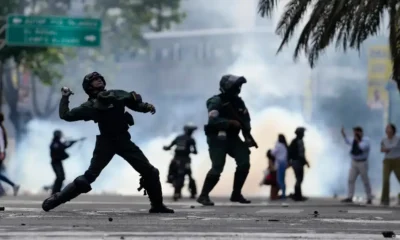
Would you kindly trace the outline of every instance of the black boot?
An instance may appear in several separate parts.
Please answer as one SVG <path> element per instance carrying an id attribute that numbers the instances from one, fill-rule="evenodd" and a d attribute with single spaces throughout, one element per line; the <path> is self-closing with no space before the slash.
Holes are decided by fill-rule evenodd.
<path id="1" fill-rule="evenodd" d="M 231 196 L 230 201 L 235 202 L 243 203 L 244 204 L 248 204 L 252 202 L 246 199 L 242 196 L 241 191 L 247 177 L 249 171 L 247 170 L 236 170 L 234 178 L 233 189 L 232 195 Z"/>
<path id="2" fill-rule="evenodd" d="M 191 194 L 191 198 L 190 196 L 191 199 L 195 199 L 197 194 L 197 189 L 196 184 L 194 179 L 190 177 L 189 184 L 189 190 Z"/>
<path id="3" fill-rule="evenodd" d="M 219 180 L 219 176 L 218 176 L 207 174 L 202 190 L 202 191 L 198 199 L 197 198 L 197 202 L 205 206 L 214 206 L 214 202 L 211 201 L 209 197 L 209 194 L 218 182 Z"/>
<path id="4" fill-rule="evenodd" d="M 197 202 L 203 205 L 204 206 L 213 206 L 215 205 L 214 202 L 211 201 L 209 197 L 210 196 L 201 196 L 201 194 L 197 200 Z"/>
<path id="5" fill-rule="evenodd" d="M 178 201 L 181 197 L 181 188 L 178 187 L 180 186 L 175 186 L 175 190 L 174 192 L 173 199 L 174 201 Z"/>
<path id="6" fill-rule="evenodd" d="M 292 195 L 292 200 L 297 201 L 305 201 L 309 199 L 305 197 L 303 197 L 302 193 L 301 186 L 300 184 L 296 184 L 295 187 L 295 191 L 293 197 Z"/>
<path id="7" fill-rule="evenodd" d="M 75 198 L 81 194 L 76 187 L 74 182 L 68 184 L 62 191 L 54 194 L 48 198 L 43 201 L 42 205 L 42 209 L 47 212 L 55 208 L 60 205 L 65 203 Z"/>
<path id="8" fill-rule="evenodd" d="M 151 203 L 151 208 L 148 213 L 174 213 L 174 210 L 167 208 L 163 203 L 162 189 L 159 177 L 158 169 L 154 174 L 150 175 L 145 178 L 142 177 L 140 180 L 140 185 L 139 192 L 143 187 L 145 190 L 145 195 L 148 194 L 149 199 Z"/>
<path id="9" fill-rule="evenodd" d="M 52 191 L 52 195 L 61 191 L 63 180 L 61 180 L 57 178 L 54 183 L 53 186 Z"/>

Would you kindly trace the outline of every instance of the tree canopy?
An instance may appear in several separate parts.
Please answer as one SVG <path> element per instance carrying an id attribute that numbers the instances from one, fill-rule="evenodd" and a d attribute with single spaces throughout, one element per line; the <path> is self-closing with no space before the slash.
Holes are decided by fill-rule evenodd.
<path id="1" fill-rule="evenodd" d="M 278 53 L 290 41 L 296 28 L 305 16 L 307 10 L 311 10 L 310 16 L 299 36 L 296 47 L 294 51 L 294 59 L 297 59 L 301 52 L 305 53 L 311 67 L 314 67 L 321 53 L 330 45 L 334 42 L 337 48 L 342 48 L 345 52 L 348 48 L 359 50 L 367 38 L 377 35 L 383 23 L 384 17 L 388 15 L 389 21 L 389 42 L 393 64 L 393 78 L 398 84 L 400 90 L 400 39 L 398 23 L 400 19 L 400 6 L 398 0 L 374 0 L 370 1 L 352 0 L 332 0 L 328 1 L 320 0 L 315 1 L 309 0 L 292 0 L 286 5 L 275 32 L 282 37 L 282 41 L 278 49 Z M 279 0 L 259 0 L 259 13 L 264 17 L 270 17 L 278 4 Z"/>
<path id="2" fill-rule="evenodd" d="M 33 108 L 31 111 L 38 117 L 48 117 L 55 108 L 51 103 L 54 87 L 59 85 L 60 81 L 75 77 L 74 72 L 68 71 L 79 61 L 93 59 L 91 55 L 100 56 L 101 62 L 109 62 L 112 56 L 121 52 L 134 52 L 137 48 L 147 45 L 142 36 L 143 31 L 160 31 L 180 22 L 184 16 L 180 9 L 180 0 L 98 0 L 88 1 L 62 0 L 1 0 L 0 9 L 0 29 L 6 22 L 5 17 L 9 14 L 64 16 L 72 16 L 100 18 L 103 22 L 102 47 L 95 49 L 87 49 L 44 47 L 6 46 L 0 50 L 0 81 L 5 83 L 3 88 L 10 111 L 10 118 L 15 128 L 17 137 L 24 131 L 23 126 L 29 119 L 21 120 L 22 112 L 18 109 L 19 79 L 15 83 L 12 79 L 11 68 L 6 65 L 9 59 L 16 63 L 14 70 L 22 66 L 30 72 L 31 76 Z M 38 81 L 50 87 L 44 111 L 39 110 L 37 102 L 38 94 L 34 91 L 38 90 Z M 0 39 L 5 39 L 5 31 L 0 34 Z"/>

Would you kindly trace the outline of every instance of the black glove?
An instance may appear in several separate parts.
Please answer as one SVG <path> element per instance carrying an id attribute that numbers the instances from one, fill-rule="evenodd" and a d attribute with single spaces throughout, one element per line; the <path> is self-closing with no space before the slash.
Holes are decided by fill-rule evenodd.
<path id="1" fill-rule="evenodd" d="M 149 103 L 143 103 L 143 108 L 145 112 L 145 113 L 150 112 L 151 114 L 155 114 L 156 113 L 156 109 L 155 109 L 154 105 L 153 105 Z"/>

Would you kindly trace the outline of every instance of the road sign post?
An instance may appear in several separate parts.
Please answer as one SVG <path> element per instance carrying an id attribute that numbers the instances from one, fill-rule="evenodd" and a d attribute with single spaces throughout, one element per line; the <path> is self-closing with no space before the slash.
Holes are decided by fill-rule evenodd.
<path id="1" fill-rule="evenodd" d="M 7 17 L 6 38 L 6 45 L 15 46 L 52 47 L 99 47 L 101 44 L 101 31 L 102 23 L 100 19 L 82 18 L 56 17 L 42 16 L 33 16 L 11 15 Z"/>

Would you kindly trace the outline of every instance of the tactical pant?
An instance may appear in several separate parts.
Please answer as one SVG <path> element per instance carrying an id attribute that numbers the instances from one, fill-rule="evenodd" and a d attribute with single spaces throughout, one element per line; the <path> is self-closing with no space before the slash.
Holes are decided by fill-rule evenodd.
<path id="1" fill-rule="evenodd" d="M 54 194 L 61 191 L 62 186 L 63 182 L 65 179 L 65 175 L 63 165 L 61 160 L 56 160 L 54 158 L 51 164 L 54 172 L 56 176 L 52 189 L 52 194 Z"/>
<path id="2" fill-rule="evenodd" d="M 303 198 L 301 186 L 304 178 L 304 165 L 302 162 L 294 160 L 292 164 L 292 168 L 293 168 L 296 180 L 294 190 L 294 197 L 295 199 L 299 199 Z"/>
<path id="3" fill-rule="evenodd" d="M 234 178 L 233 189 L 232 195 L 241 195 L 241 191 L 246 179 L 249 172 L 250 166 L 250 151 L 247 145 L 237 136 L 233 137 L 229 137 L 225 140 L 220 140 L 215 136 L 211 136 L 207 138 L 207 142 L 209 146 L 209 153 L 212 163 L 212 167 L 207 174 L 206 177 L 201 194 L 201 196 L 208 196 L 209 194 L 218 182 L 221 174 L 223 170 L 225 163 L 227 154 L 235 159 L 237 165 L 235 174 Z"/>
<path id="4" fill-rule="evenodd" d="M 383 164 L 383 183 L 381 201 L 383 203 L 389 203 L 390 197 L 390 176 L 392 171 L 393 171 L 399 183 L 400 181 L 400 158 L 395 158 L 397 159 L 384 159 Z"/>
<path id="5" fill-rule="evenodd" d="M 172 184 L 174 183 L 174 179 L 176 178 L 178 170 L 178 161 L 177 163 L 176 159 L 173 159 L 170 164 L 169 167 L 167 179 L 167 183 L 171 183 Z"/>
<path id="6" fill-rule="evenodd" d="M 162 192 L 158 169 L 151 165 L 149 161 L 137 145 L 130 141 L 130 136 L 128 132 L 127 134 L 118 136 L 111 138 L 101 135 L 97 136 L 95 147 L 90 165 L 87 171 L 82 175 L 76 178 L 73 182 L 69 184 L 57 195 L 58 203 L 53 203 L 56 205 L 67 202 L 83 193 L 87 193 L 92 189 L 90 185 L 94 182 L 116 153 L 128 162 L 141 176 L 140 185 L 140 189 L 144 188 L 148 195 L 153 207 L 163 206 Z"/>
<path id="7" fill-rule="evenodd" d="M 197 193 L 197 189 L 195 181 L 192 177 L 192 174 L 190 166 L 190 158 L 186 157 L 178 157 L 174 160 L 176 164 L 176 170 L 173 183 L 174 185 L 175 190 L 174 194 L 176 194 L 180 196 L 182 188 L 183 188 L 186 174 L 189 178 L 189 183 L 188 187 L 191 195 L 193 198 Z"/>

